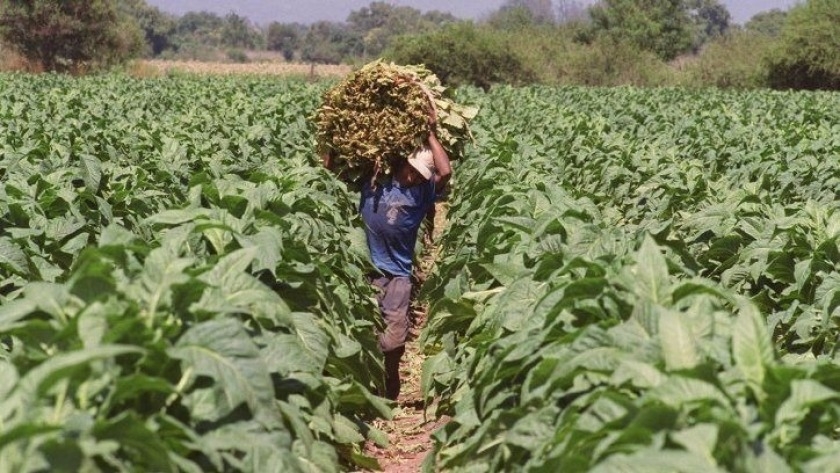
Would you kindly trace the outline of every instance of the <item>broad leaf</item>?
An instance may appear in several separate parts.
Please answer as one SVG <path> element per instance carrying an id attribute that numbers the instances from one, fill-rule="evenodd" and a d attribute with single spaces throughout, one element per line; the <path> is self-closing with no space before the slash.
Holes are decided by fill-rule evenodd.
<path id="1" fill-rule="evenodd" d="M 732 328 L 732 351 L 735 364 L 758 397 L 763 398 L 764 394 L 761 390 L 765 374 L 765 369 L 774 359 L 773 349 L 766 324 L 755 306 L 749 302 L 742 299 L 739 302 L 739 311 L 736 321 Z"/>
<path id="2" fill-rule="evenodd" d="M 696 345 L 696 341 L 685 315 L 679 312 L 670 310 L 664 310 L 660 312 L 659 329 L 659 337 L 666 368 L 670 371 L 692 369 L 700 362 L 700 356 Z"/>
<path id="3" fill-rule="evenodd" d="M 205 376 L 213 380 L 215 389 L 223 393 L 228 406 L 234 408 L 244 402 L 261 421 L 268 425 L 278 422 L 276 411 L 273 408 L 274 390 L 267 368 L 261 357 L 258 349 L 239 322 L 231 319 L 219 319 L 202 323 L 190 329 L 179 338 L 175 346 L 166 351 L 171 357 L 182 360 L 184 370 L 191 370 L 195 377 Z"/>

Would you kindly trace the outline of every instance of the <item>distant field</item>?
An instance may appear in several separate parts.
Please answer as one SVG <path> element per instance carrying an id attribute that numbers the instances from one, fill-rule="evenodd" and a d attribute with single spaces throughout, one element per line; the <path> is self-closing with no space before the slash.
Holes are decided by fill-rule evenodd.
<path id="1" fill-rule="evenodd" d="M 296 75 L 341 76 L 350 72 L 351 67 L 346 65 L 315 65 L 299 63 L 262 62 L 244 63 L 233 63 L 186 61 L 156 60 L 146 60 L 139 63 L 142 69 L 154 69 L 162 73 L 174 71 L 197 74 L 228 75 L 276 75 L 281 76 Z"/>

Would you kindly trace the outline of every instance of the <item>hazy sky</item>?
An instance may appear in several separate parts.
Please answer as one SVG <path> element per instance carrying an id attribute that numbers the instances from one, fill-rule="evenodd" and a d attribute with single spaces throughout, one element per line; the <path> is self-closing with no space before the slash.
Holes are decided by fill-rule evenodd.
<path id="1" fill-rule="evenodd" d="M 350 12 L 361 8 L 370 4 L 372 0 L 146 0 L 151 4 L 171 13 L 180 14 L 189 11 L 210 11 L 223 15 L 232 11 L 249 18 L 257 24 L 266 24 L 273 21 L 309 23 L 320 20 L 337 21 L 344 21 Z M 499 8 L 506 1 L 502 0 L 389 0 L 394 5 L 410 6 L 424 11 L 433 10 L 446 11 L 463 18 L 479 18 Z M 732 15 L 735 23 L 744 23 L 756 13 L 775 8 L 786 9 L 795 4 L 798 0 L 722 0 Z M 595 0 L 580 0 L 586 4 L 591 3 Z"/>

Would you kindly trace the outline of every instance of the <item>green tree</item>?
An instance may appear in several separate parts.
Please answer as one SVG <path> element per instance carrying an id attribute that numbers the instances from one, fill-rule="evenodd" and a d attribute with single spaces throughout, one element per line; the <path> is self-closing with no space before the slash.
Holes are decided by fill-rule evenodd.
<path id="1" fill-rule="evenodd" d="M 701 87 L 709 87 L 749 89 L 768 86 L 766 59 L 773 52 L 774 44 L 772 38 L 766 35 L 745 29 L 735 29 L 711 41 L 704 47 L 695 60 L 688 62 L 683 72 L 685 85 Z"/>
<path id="2" fill-rule="evenodd" d="M 508 7 L 504 6 L 491 15 L 487 20 L 487 24 L 491 27 L 499 30 L 512 31 L 522 31 L 523 29 L 532 28 L 540 22 L 531 10 L 523 6 Z"/>
<path id="3" fill-rule="evenodd" d="M 145 37 L 145 41 L 148 47 L 148 53 L 153 56 L 157 56 L 166 50 L 174 47 L 174 39 L 176 24 L 176 19 L 171 15 L 164 13 L 156 7 L 150 5 L 144 0 L 118 0 L 118 5 L 121 12 L 134 20 L 143 32 Z"/>
<path id="4" fill-rule="evenodd" d="M 770 74 L 771 85 L 778 88 L 819 89 L 840 90 L 840 0 L 808 0 L 790 10 L 781 34 L 779 52 L 771 59 Z"/>
<path id="5" fill-rule="evenodd" d="M 256 49 L 261 41 L 259 32 L 252 26 L 246 18 L 235 13 L 231 12 L 225 16 L 220 34 L 222 46 L 245 49 Z"/>
<path id="6" fill-rule="evenodd" d="M 396 37 L 407 34 L 422 34 L 433 30 L 444 24 L 456 21 L 455 17 L 450 14 L 435 11 L 424 13 L 414 8 L 402 6 L 395 6 L 383 1 L 376 1 L 365 7 L 351 12 L 347 19 L 348 27 L 362 39 L 364 48 L 363 56 L 378 56 Z"/>
<path id="7" fill-rule="evenodd" d="M 680 0 L 603 0 L 598 4 L 592 6 L 589 11 L 592 22 L 590 29 L 582 36 L 583 41 L 590 42 L 599 37 L 606 36 L 617 42 L 628 42 L 643 50 L 652 52 L 664 60 L 669 60 L 693 48 L 693 23 L 685 4 Z"/>
<path id="8" fill-rule="evenodd" d="M 445 85 L 452 86 L 471 84 L 487 89 L 497 83 L 520 84 L 535 82 L 535 74 L 505 43 L 501 34 L 488 28 L 480 28 L 469 22 L 463 22 L 446 26 L 440 30 L 422 35 L 402 36 L 383 54 L 387 58 L 401 64 L 423 64 L 437 75 Z"/>
<path id="9" fill-rule="evenodd" d="M 29 60 L 39 63 L 46 71 L 77 72 L 92 68 L 105 67 L 122 62 L 139 54 L 143 46 L 142 34 L 134 22 L 119 14 L 115 2 L 106 0 L 0 0 L 0 34 L 3 40 Z"/>
<path id="10" fill-rule="evenodd" d="M 763 34 L 767 36 L 774 37 L 780 36 L 787 18 L 787 12 L 778 9 L 774 9 L 769 11 L 759 13 L 753 16 L 745 25 L 745 29 L 752 32 Z"/>
<path id="11" fill-rule="evenodd" d="M 522 9 L 526 10 L 530 15 L 534 23 L 542 24 L 549 23 L 555 23 L 556 17 L 551 0 L 506 0 L 499 11 Z"/>
<path id="12" fill-rule="evenodd" d="M 322 21 L 311 24 L 303 39 L 301 54 L 302 59 L 309 62 L 327 64 L 337 64 L 349 57 L 361 57 L 364 48 L 362 38 L 356 33 L 343 24 L 332 22 Z"/>
<path id="13" fill-rule="evenodd" d="M 178 18 L 176 26 L 176 31 L 178 46 L 181 47 L 188 44 L 198 44 L 207 46 L 218 47 L 222 46 L 222 33 L 225 23 L 224 19 L 212 12 L 201 11 L 199 12 L 188 12 Z"/>
<path id="14" fill-rule="evenodd" d="M 576 23 L 582 22 L 588 19 L 587 9 L 582 2 L 575 0 L 557 0 L 556 15 L 557 22 L 561 24 Z"/>
<path id="15" fill-rule="evenodd" d="M 688 0 L 686 4 L 691 19 L 694 25 L 694 47 L 695 51 L 708 42 L 722 36 L 729 30 L 731 22 L 731 15 L 724 5 L 717 0 Z"/>
<path id="16" fill-rule="evenodd" d="M 302 37 L 305 33 L 305 27 L 295 24 L 272 22 L 269 26 L 266 35 L 267 49 L 271 51 L 280 51 L 288 62 L 294 58 L 295 51 L 300 47 Z"/>

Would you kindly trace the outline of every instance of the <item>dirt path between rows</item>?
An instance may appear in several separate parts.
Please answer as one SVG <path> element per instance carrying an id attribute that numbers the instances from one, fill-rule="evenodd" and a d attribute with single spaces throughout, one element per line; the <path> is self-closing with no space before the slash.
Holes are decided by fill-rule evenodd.
<path id="1" fill-rule="evenodd" d="M 425 358 L 423 351 L 419 344 L 419 336 L 426 322 L 427 306 L 415 302 L 412 307 L 413 325 L 400 368 L 401 374 L 402 386 L 395 417 L 390 421 L 379 421 L 376 426 L 388 434 L 390 446 L 384 449 L 371 444 L 366 446 L 366 453 L 378 460 L 383 472 L 388 473 L 416 473 L 421 471 L 423 463 L 433 446 L 431 435 L 446 423 L 448 418 L 435 419 L 426 417 L 421 383 L 422 365 Z M 446 226 L 446 207 L 440 202 L 436 207 L 433 230 L 430 236 L 424 236 L 424 252 L 420 266 L 417 272 L 417 288 L 425 279 L 437 257 L 439 249 L 436 245 L 442 229 Z"/>
<path id="2" fill-rule="evenodd" d="M 446 418 L 438 419 L 428 418 L 425 414 L 422 392 L 420 388 L 420 379 L 424 357 L 417 344 L 418 327 L 415 331 L 413 339 L 409 341 L 401 366 L 402 390 L 394 418 L 390 421 L 379 421 L 376 426 L 388 434 L 390 446 L 384 449 L 371 444 L 367 446 L 367 453 L 378 460 L 383 472 L 390 473 L 416 473 L 421 471 L 421 466 L 427 455 L 432 449 L 433 443 L 431 436 L 435 431 L 446 423 Z"/>

